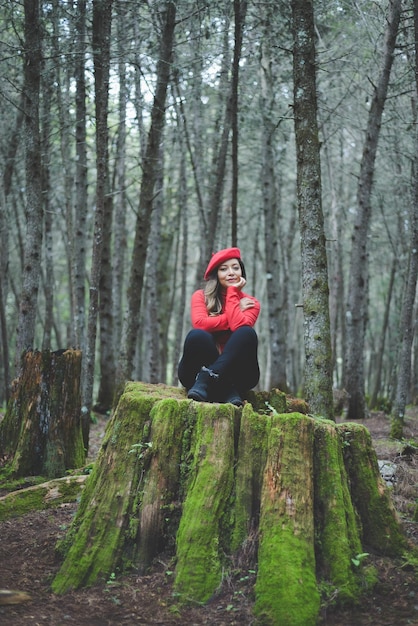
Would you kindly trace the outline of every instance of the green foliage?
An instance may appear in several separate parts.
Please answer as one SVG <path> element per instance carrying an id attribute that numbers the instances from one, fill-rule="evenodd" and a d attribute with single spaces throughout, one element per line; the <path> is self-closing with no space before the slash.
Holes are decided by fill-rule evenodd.
<path id="1" fill-rule="evenodd" d="M 361 566 L 360 565 L 367 556 L 369 556 L 369 553 L 360 553 L 351 559 L 352 563 L 357 567 Z"/>

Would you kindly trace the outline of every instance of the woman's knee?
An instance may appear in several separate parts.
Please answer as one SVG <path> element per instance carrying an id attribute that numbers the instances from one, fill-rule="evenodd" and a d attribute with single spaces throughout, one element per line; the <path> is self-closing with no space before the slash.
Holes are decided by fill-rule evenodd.
<path id="1" fill-rule="evenodd" d="M 253 327 L 249 326 L 242 326 L 232 333 L 245 342 L 254 344 L 256 346 L 258 343 L 258 337 L 256 332 Z"/>
<path id="2" fill-rule="evenodd" d="M 185 347 L 193 344 L 205 342 L 209 342 L 213 341 L 211 334 L 206 331 L 199 329 L 192 329 L 187 333 L 184 343 Z"/>

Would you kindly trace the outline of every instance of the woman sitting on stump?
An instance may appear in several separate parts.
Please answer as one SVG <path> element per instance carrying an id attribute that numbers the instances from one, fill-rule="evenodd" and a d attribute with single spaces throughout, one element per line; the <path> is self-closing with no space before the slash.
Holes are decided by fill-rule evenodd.
<path id="1" fill-rule="evenodd" d="M 253 327 L 259 315 L 260 305 L 256 298 L 245 294 L 242 290 L 246 284 L 246 275 L 239 248 L 234 247 L 221 250 L 212 256 L 204 275 L 205 288 L 198 290 L 191 297 L 191 318 L 193 329 L 188 334 L 185 340 L 183 354 L 178 367 L 179 380 L 188 391 L 188 398 L 202 402 L 223 402 L 241 406 L 246 392 L 257 384 L 260 376 L 257 354 L 258 339 Z"/>

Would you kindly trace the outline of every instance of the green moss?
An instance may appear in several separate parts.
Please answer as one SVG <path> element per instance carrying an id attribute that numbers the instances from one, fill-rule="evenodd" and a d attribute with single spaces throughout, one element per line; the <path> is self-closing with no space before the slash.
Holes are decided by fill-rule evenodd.
<path id="1" fill-rule="evenodd" d="M 316 624 L 319 610 L 320 598 L 316 582 L 314 544 L 313 511 L 313 419 L 295 413 L 278 416 L 272 419 L 268 440 L 268 455 L 264 475 L 261 504 L 259 531 L 258 572 L 255 589 L 256 597 L 254 613 L 265 625 L 308 626 Z"/>
<path id="2" fill-rule="evenodd" d="M 11 492 L 19 489 L 23 489 L 32 486 L 41 484 L 47 481 L 47 476 L 37 476 L 21 477 L 17 478 L 13 477 L 12 469 L 11 469 L 10 465 L 3 467 L 0 471 L 0 484 L 3 491 Z"/>
<path id="3" fill-rule="evenodd" d="M 286 394 L 282 391 L 278 389 L 273 389 L 270 391 L 250 391 L 248 395 L 248 400 L 251 404 L 256 412 L 263 413 L 270 412 L 271 406 L 275 412 L 280 414 L 286 412 Z"/>
<path id="4" fill-rule="evenodd" d="M 132 389 L 129 393 L 123 395 L 112 419 L 108 426 L 98 458 L 80 502 L 79 508 L 65 540 L 58 546 L 61 551 L 68 549 L 64 562 L 53 583 L 52 588 L 55 593 L 62 593 L 70 589 L 92 584 L 101 576 L 106 577 L 118 566 L 126 538 L 125 534 L 132 514 L 133 499 L 131 494 L 136 493 L 142 476 L 145 459 L 132 452 L 133 443 L 147 443 L 142 433 L 148 433 L 148 422 L 151 409 L 157 398 L 143 397 Z"/>
<path id="5" fill-rule="evenodd" d="M 362 552 L 362 548 L 354 510 L 351 501 L 348 484 L 348 480 L 342 457 L 341 441 L 335 426 L 332 422 L 316 421 L 315 428 L 314 464 L 315 488 L 315 517 L 317 568 L 319 576 L 329 583 L 335 590 L 335 597 L 340 604 L 355 600 L 359 595 L 361 583 L 360 568 L 355 568 L 352 561 L 354 556 Z"/>
<path id="6" fill-rule="evenodd" d="M 76 501 L 80 496 L 86 480 L 87 476 L 73 476 L 54 480 L 27 488 L 12 492 L 0 498 L 0 521 L 19 516 L 35 510 L 43 510 L 55 507 L 62 503 L 67 503 Z"/>
<path id="7" fill-rule="evenodd" d="M 182 596 L 183 601 L 207 602 L 221 582 L 222 566 L 223 557 L 221 547 L 222 528 L 229 518 L 228 505 L 233 483 L 234 435 L 234 407 L 230 405 L 205 405 L 198 409 L 194 441 L 193 457 L 194 461 L 180 524 L 177 535 L 177 559 L 175 583 L 176 592 Z"/>
<path id="8" fill-rule="evenodd" d="M 233 528 L 230 545 L 230 549 L 232 553 L 236 552 L 245 542 L 252 528 L 258 527 L 258 523 L 260 507 L 260 496 L 263 470 L 265 465 L 267 453 L 266 438 L 266 430 L 269 417 L 254 412 L 248 403 L 243 409 L 241 419 L 237 452 L 237 459 L 235 475 L 234 502 L 232 517 Z"/>
<path id="9" fill-rule="evenodd" d="M 132 560 L 139 567 L 141 571 L 145 571 L 154 557 L 167 543 L 174 543 L 174 537 L 170 536 L 176 524 L 176 509 L 171 506 L 178 501 L 179 493 L 179 484 L 183 434 L 187 420 L 187 414 L 191 402 L 171 399 L 163 399 L 155 404 L 150 413 L 151 418 L 149 458 L 144 470 L 143 488 L 138 493 L 133 508 L 133 516 L 130 523 L 129 532 L 134 541 Z M 131 535 L 134 527 L 138 535 Z"/>
<path id="10" fill-rule="evenodd" d="M 288 409 L 299 405 L 287 402 L 282 414 L 261 395 L 259 412 L 249 403 L 239 410 L 228 404 L 197 403 L 187 399 L 183 390 L 165 386 L 128 383 L 108 427 L 95 465 L 84 490 L 76 516 L 63 545 L 66 557 L 52 587 L 58 593 L 108 579 L 111 573 L 131 565 L 143 569 L 162 550 L 176 551 L 175 589 L 182 601 L 207 602 L 217 590 L 230 560 L 249 539 L 259 538 L 254 610 L 260 624 L 279 626 L 309 626 L 317 622 L 320 603 L 320 588 L 338 592 L 340 600 L 353 603 L 360 588 L 369 589 L 375 579 L 376 571 L 366 565 L 354 567 L 351 559 L 368 550 L 362 540 L 375 534 L 374 541 L 390 538 L 381 547 L 393 549 L 400 532 L 385 495 L 369 440 L 357 425 L 336 426 L 333 421 L 313 418 Z M 372 523 L 384 526 L 381 535 L 373 528 Z"/>
<path id="11" fill-rule="evenodd" d="M 272 523 L 269 528 L 263 524 L 262 539 L 258 555 L 259 566 L 256 587 L 256 600 L 254 610 L 255 615 L 261 620 L 263 625 L 282 626 L 313 626 L 317 624 L 320 602 L 319 594 L 314 573 L 315 565 L 313 552 L 312 548 L 302 535 L 296 535 L 293 528 Z"/>
<path id="12" fill-rule="evenodd" d="M 380 475 L 376 455 L 369 431 L 361 424 L 347 422 L 336 426 L 341 437 L 344 461 L 350 480 L 350 486 L 351 498 L 360 518 L 362 527 L 362 544 L 366 551 L 370 549 L 387 556 L 400 556 L 406 548 L 407 544 L 388 490 Z"/>

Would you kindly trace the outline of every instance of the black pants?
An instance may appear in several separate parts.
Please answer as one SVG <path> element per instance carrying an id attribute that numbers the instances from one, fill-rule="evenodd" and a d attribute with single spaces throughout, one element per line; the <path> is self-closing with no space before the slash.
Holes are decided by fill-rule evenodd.
<path id="1" fill-rule="evenodd" d="M 253 328 L 249 326 L 242 326 L 232 333 L 225 346 L 223 352 L 219 354 L 214 338 L 211 333 L 196 329 L 190 331 L 185 339 L 183 355 L 178 366 L 178 377 L 183 386 L 189 389 L 193 386 L 196 376 L 202 366 L 208 367 L 220 375 L 221 379 L 234 385 L 241 394 L 246 394 L 244 393 L 258 384 L 260 374 L 257 355 L 258 340 L 257 335 Z"/>

